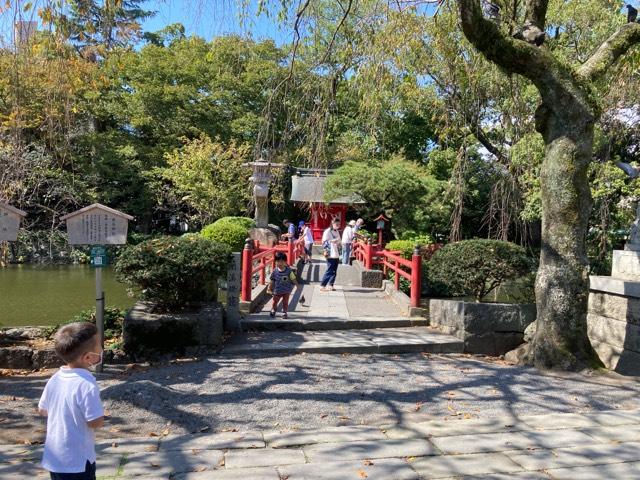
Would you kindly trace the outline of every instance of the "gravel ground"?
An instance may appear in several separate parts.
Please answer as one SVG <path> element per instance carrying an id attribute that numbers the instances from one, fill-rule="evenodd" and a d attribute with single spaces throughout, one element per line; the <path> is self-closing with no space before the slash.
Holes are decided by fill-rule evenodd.
<path id="1" fill-rule="evenodd" d="M 111 419 L 101 433 L 101 437 L 113 437 L 235 429 L 239 430 L 313 428 L 337 425 L 362 424 L 381 425 L 410 421 L 449 418 L 470 418 L 517 414 L 541 414 L 547 412 L 585 412 L 591 410 L 638 408 L 639 381 L 610 374 L 578 374 L 542 373 L 534 369 L 510 366 L 498 361 L 461 355 L 334 355 L 303 354 L 271 357 L 213 357 L 201 361 L 181 362 L 138 370 L 114 370 L 99 376 L 103 401 Z M 41 439 L 45 423 L 36 417 L 34 409 L 45 382 L 53 370 L 25 376 L 0 377 L 0 444 Z"/>

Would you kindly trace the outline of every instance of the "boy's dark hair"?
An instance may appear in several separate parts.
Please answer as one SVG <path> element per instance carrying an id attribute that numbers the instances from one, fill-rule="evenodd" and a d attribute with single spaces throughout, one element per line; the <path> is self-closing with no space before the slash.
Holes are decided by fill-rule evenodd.
<path id="1" fill-rule="evenodd" d="M 62 326 L 54 335 L 55 346 L 55 350 L 58 356 L 68 363 L 76 359 L 80 356 L 88 351 L 93 345 L 92 341 L 98 332 L 94 324 L 87 322 L 77 322 Z"/>
<path id="2" fill-rule="evenodd" d="M 276 252 L 274 257 L 276 261 L 283 260 L 287 261 L 286 260 L 286 254 L 283 252 Z"/>
<path id="3" fill-rule="evenodd" d="M 284 219 L 283 222 L 283 224 L 287 224 L 291 222 L 287 219 Z"/>

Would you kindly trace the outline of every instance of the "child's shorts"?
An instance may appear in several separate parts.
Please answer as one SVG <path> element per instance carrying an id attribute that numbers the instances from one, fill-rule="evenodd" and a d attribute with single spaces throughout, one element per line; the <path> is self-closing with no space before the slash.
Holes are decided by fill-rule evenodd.
<path id="1" fill-rule="evenodd" d="M 51 480 L 96 480 L 96 463 L 90 463 L 87 460 L 84 472 L 74 473 L 58 473 L 50 472 Z"/>

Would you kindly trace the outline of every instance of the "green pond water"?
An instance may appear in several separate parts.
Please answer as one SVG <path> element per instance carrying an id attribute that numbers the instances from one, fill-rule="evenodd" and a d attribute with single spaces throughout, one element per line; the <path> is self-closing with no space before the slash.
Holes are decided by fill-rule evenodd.
<path id="1" fill-rule="evenodd" d="M 85 265 L 44 266 L 24 265 L 11 265 L 6 268 L 0 268 L 0 326 L 33 326 L 54 325 L 72 318 L 82 310 L 89 309 L 95 306 L 95 270 Z M 113 271 L 106 267 L 103 271 L 103 287 L 106 299 L 106 305 L 110 307 L 128 308 L 133 305 L 134 299 L 127 296 L 125 287 L 115 280 Z"/>

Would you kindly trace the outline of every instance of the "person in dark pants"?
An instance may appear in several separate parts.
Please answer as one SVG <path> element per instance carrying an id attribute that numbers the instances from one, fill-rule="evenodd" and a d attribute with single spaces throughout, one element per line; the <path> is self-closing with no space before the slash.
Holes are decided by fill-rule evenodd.
<path id="1" fill-rule="evenodd" d="M 340 258 L 340 254 L 341 236 L 339 231 L 340 225 L 340 221 L 337 219 L 333 219 L 330 227 L 324 231 L 322 241 L 323 249 L 323 253 L 327 261 L 327 269 L 321 283 L 321 291 L 335 290 L 334 285 L 337 273 L 338 265 Z"/>

